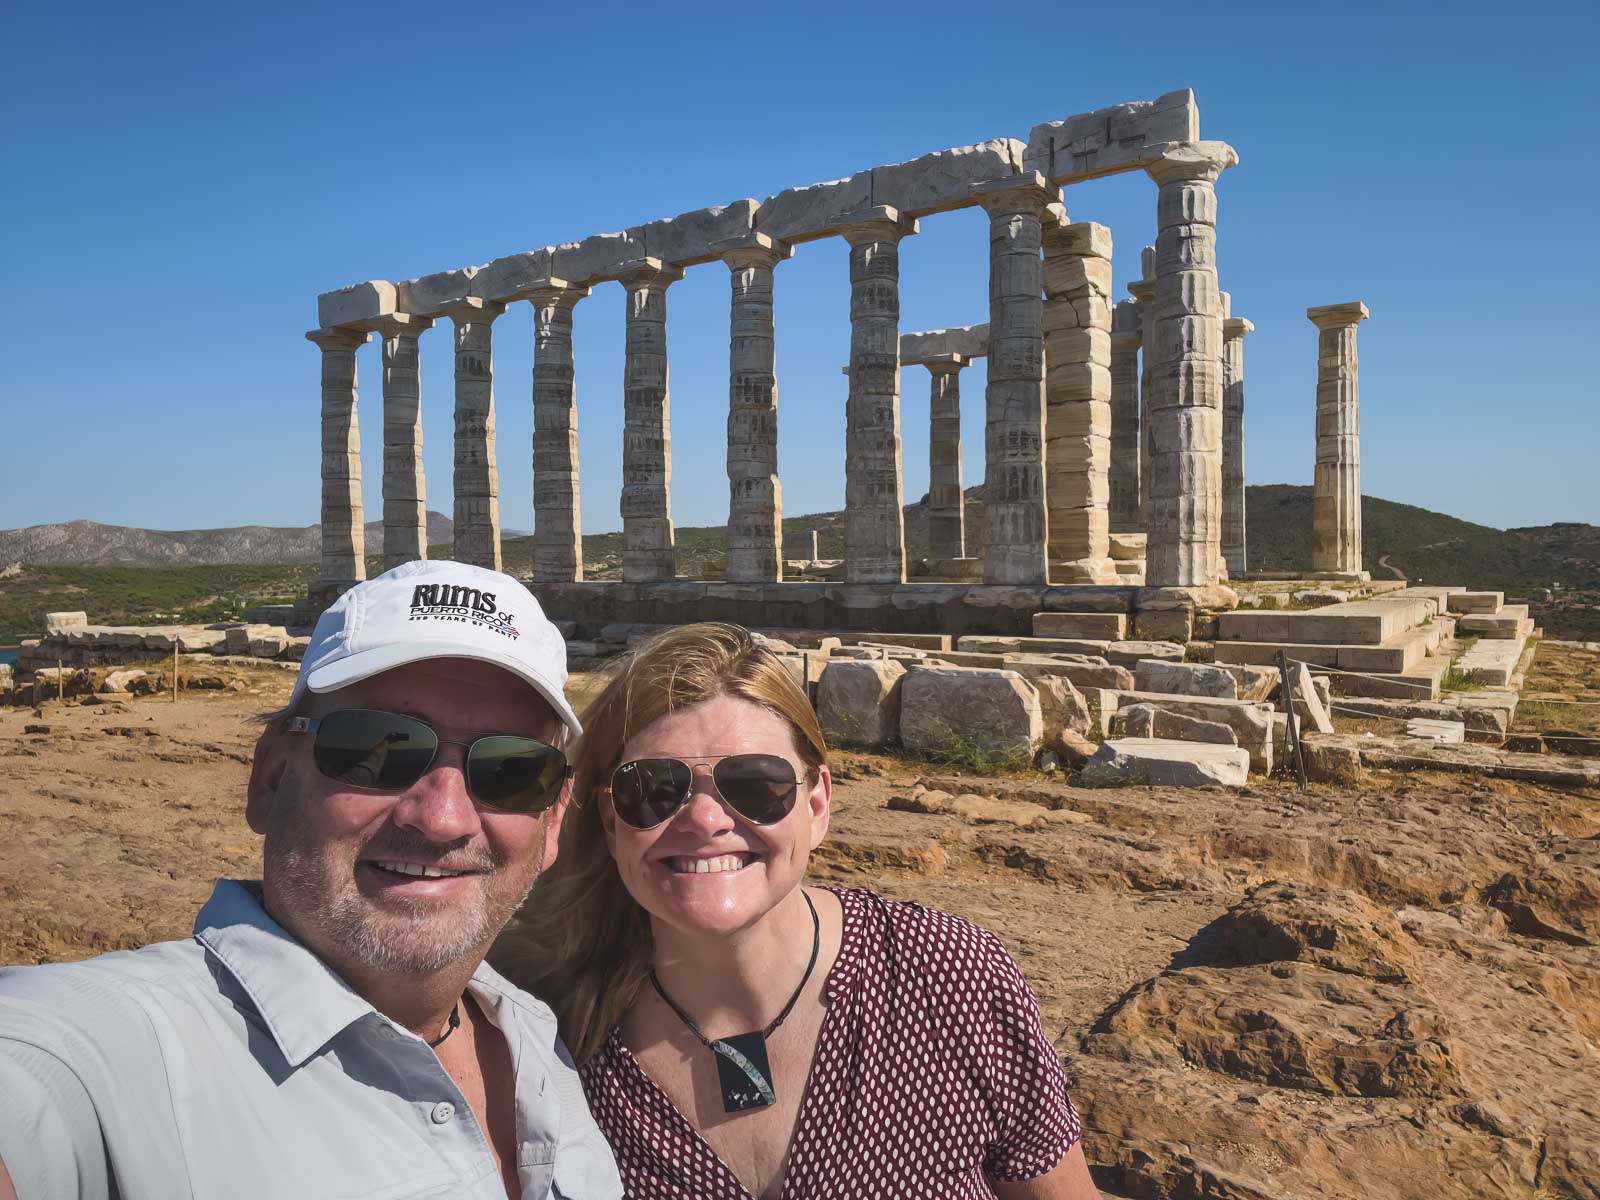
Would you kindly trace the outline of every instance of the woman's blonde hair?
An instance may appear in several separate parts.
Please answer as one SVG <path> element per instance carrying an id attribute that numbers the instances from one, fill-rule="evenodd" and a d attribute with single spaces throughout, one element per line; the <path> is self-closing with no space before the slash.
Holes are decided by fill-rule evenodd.
<path id="1" fill-rule="evenodd" d="M 574 797 L 561 831 L 558 857 L 496 943 L 490 958 L 506 976 L 550 1005 L 558 1018 L 561 1034 L 577 1062 L 584 1063 L 602 1047 L 611 1029 L 635 1000 L 649 973 L 654 952 L 648 915 L 627 891 L 604 839 L 597 789 L 607 787 L 627 742 L 662 716 L 719 696 L 737 697 L 768 710 L 791 726 L 795 749 L 811 776 L 826 764 L 826 747 L 818 721 L 803 688 L 785 665 L 745 629 L 731 624 L 699 623 L 664 631 L 625 656 L 617 673 L 582 715 L 584 733 L 574 747 Z"/>

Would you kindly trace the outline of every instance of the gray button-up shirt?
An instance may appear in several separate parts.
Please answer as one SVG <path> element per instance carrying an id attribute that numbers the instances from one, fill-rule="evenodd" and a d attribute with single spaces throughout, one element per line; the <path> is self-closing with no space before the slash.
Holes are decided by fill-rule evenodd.
<path id="1" fill-rule="evenodd" d="M 0 1154 L 22 1200 L 88 1197 L 127 1200 L 489 1198 L 503 1200 L 506 1191 L 483 1131 L 462 1094 L 425 1042 L 379 1013 L 265 913 L 254 885 L 222 880 L 197 918 L 194 937 L 76 963 L 0 970 Z M 589 1114 L 575 1070 L 547 1007 L 481 964 L 468 989 L 506 1039 L 514 1065 L 517 1151 L 522 1200 L 613 1200 L 622 1194 L 614 1159 Z"/>

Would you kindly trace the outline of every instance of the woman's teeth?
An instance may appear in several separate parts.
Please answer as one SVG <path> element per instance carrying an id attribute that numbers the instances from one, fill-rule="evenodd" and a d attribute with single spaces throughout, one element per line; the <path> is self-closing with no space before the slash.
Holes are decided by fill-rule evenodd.
<path id="1" fill-rule="evenodd" d="M 667 860 L 668 864 L 674 872 L 701 874 L 738 871 L 755 860 L 755 855 L 726 855 L 713 858 L 700 858 L 685 856 L 674 857 Z"/>

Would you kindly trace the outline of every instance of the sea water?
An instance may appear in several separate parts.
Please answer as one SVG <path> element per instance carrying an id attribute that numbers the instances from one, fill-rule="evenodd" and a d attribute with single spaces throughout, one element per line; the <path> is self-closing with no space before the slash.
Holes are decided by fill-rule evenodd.
<path id="1" fill-rule="evenodd" d="M 14 664 L 18 661 L 19 648 L 15 647 L 0 647 L 0 665 L 9 664 Z"/>

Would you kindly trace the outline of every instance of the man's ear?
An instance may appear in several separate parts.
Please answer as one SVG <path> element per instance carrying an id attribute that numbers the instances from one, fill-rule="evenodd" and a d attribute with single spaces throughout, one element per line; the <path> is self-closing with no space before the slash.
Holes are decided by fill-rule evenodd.
<path id="1" fill-rule="evenodd" d="M 560 798 L 543 816 L 545 823 L 545 835 L 543 859 L 539 868 L 541 872 L 548 870 L 554 863 L 558 855 L 561 829 L 571 803 L 573 792 L 573 780 L 570 774 L 563 784 Z"/>
<path id="2" fill-rule="evenodd" d="M 265 834 L 283 776 L 288 766 L 288 738 L 275 729 L 268 729 L 262 733 L 255 747 L 247 790 L 246 819 L 250 828 L 257 834 Z"/>
<path id="3" fill-rule="evenodd" d="M 811 821 L 811 850 L 816 849 L 824 839 L 829 827 L 831 814 L 831 773 L 825 764 L 817 768 L 817 780 L 809 790 L 806 797 Z"/>

